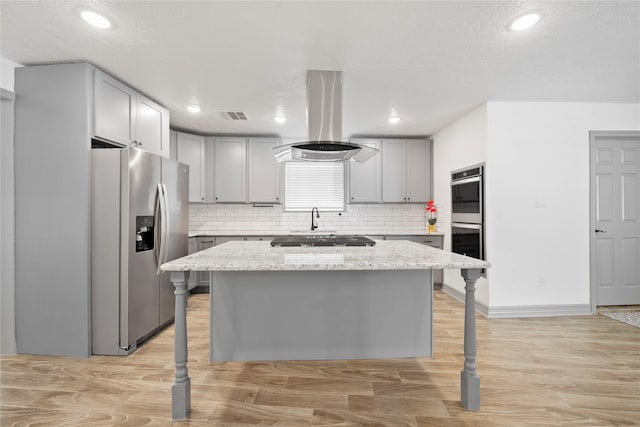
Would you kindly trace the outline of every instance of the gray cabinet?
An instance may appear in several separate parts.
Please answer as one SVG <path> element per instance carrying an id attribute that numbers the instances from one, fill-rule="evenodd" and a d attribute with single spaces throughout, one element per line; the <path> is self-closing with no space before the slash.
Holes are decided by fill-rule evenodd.
<path id="1" fill-rule="evenodd" d="M 247 201 L 247 175 L 246 171 L 247 159 L 247 147 L 245 138 L 215 138 L 214 143 L 214 197 L 216 202 L 224 202 L 231 203 Z"/>
<path id="2" fill-rule="evenodd" d="M 280 203 L 281 165 L 275 159 L 272 148 L 279 144 L 279 139 L 275 138 L 250 138 L 248 141 L 247 157 L 248 155 L 248 202 Z"/>
<path id="3" fill-rule="evenodd" d="M 198 252 L 220 244 L 230 241 L 236 241 L 246 239 L 242 236 L 220 236 L 216 237 L 212 236 L 203 236 L 197 237 L 196 248 Z M 210 272 L 193 272 L 191 274 L 194 278 L 195 284 L 199 289 L 196 291 L 204 291 L 208 292 L 210 281 Z"/>
<path id="4" fill-rule="evenodd" d="M 192 273 L 195 277 L 197 287 L 204 288 L 208 289 L 210 282 L 210 272 L 194 272 Z M 209 248 L 215 246 L 215 237 L 197 237 L 197 250 L 201 251 Z"/>
<path id="5" fill-rule="evenodd" d="M 177 144 L 177 161 L 189 165 L 189 202 L 205 202 L 205 188 L 206 184 L 205 177 L 205 138 L 201 136 L 178 132 L 176 138 Z"/>
<path id="6" fill-rule="evenodd" d="M 244 203 L 248 202 L 267 203 L 280 203 L 281 164 L 276 163 L 272 148 L 280 143 L 279 138 L 245 138 L 215 137 L 214 142 L 214 200 L 218 203 Z"/>
<path id="7" fill-rule="evenodd" d="M 170 154 L 169 127 L 169 112 L 158 104 L 144 96 L 138 93 L 136 96 L 136 106 L 135 137 L 134 144 L 140 148 L 145 150 L 168 158 Z"/>
<path id="8" fill-rule="evenodd" d="M 163 107 L 118 80 L 99 70 L 95 69 L 94 74 L 94 110 L 93 114 L 94 126 L 94 137 L 103 140 L 125 145 L 134 145 L 145 150 L 162 156 L 169 157 L 169 111 Z"/>
<path id="9" fill-rule="evenodd" d="M 15 71 L 15 177 L 16 328 L 18 353 L 87 357 L 91 354 L 92 314 L 91 282 L 92 272 L 91 247 L 92 201 L 91 196 L 92 174 L 91 147 L 106 145 L 101 143 L 93 143 L 92 139 L 113 145 L 128 146 L 136 139 L 136 91 L 87 63 L 17 67 Z M 42 191 L 53 177 L 57 191 Z"/>
<path id="10" fill-rule="evenodd" d="M 414 203 L 425 202 L 430 198 L 431 178 L 431 142 L 423 140 L 390 140 L 383 140 L 382 171 L 382 201 L 386 203 Z"/>
<path id="11" fill-rule="evenodd" d="M 382 151 L 371 159 L 364 163 L 352 162 L 348 162 L 349 166 L 349 203 L 380 203 L 382 200 L 382 161 L 383 154 Z M 351 139 L 352 142 L 382 150 L 382 141 L 375 139 Z"/>
<path id="12" fill-rule="evenodd" d="M 134 125 L 136 100 L 135 102 L 136 93 L 133 89 L 116 79 L 99 70 L 95 70 L 94 75 L 94 136 L 106 140 L 115 142 L 124 145 L 129 145 L 135 138 L 134 134 L 135 130 Z"/>
<path id="13" fill-rule="evenodd" d="M 197 239 L 196 237 L 192 237 L 188 239 L 188 255 L 192 254 L 196 252 L 197 252 Z M 196 279 L 197 273 L 195 272 L 190 272 L 188 280 L 187 289 L 190 290 L 194 289 L 196 286 Z"/>
<path id="14" fill-rule="evenodd" d="M 244 239 L 247 241 L 269 241 L 269 242 L 275 238 L 277 236 L 248 236 Z"/>

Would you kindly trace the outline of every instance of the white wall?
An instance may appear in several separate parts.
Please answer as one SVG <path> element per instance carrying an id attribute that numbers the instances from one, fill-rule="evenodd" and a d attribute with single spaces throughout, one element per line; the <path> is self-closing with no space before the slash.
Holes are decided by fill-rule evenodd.
<path id="1" fill-rule="evenodd" d="M 434 147 L 434 198 L 439 212 L 437 226 L 439 231 L 446 233 L 444 249 L 450 251 L 451 247 L 450 225 L 451 221 L 451 198 L 450 181 L 451 171 L 486 161 L 487 133 L 487 109 L 486 104 L 478 107 L 445 128 L 433 135 Z M 464 282 L 458 270 L 444 270 L 444 285 L 464 294 Z M 485 306 L 489 306 L 489 293 L 486 279 L 481 277 L 476 284 L 476 300 Z M 489 278 L 492 271 L 487 271 Z"/>
<path id="2" fill-rule="evenodd" d="M 15 330 L 15 216 L 13 141 L 14 125 L 14 103 L 13 99 L 14 83 L 14 70 L 19 64 L 0 56 L 0 78 L 2 93 L 0 127 L 1 131 L 0 144 L 0 190 L 1 194 L 0 215 L 0 318 L 1 325 L 0 334 L 0 354 L 12 354 L 16 353 Z"/>
<path id="3" fill-rule="evenodd" d="M 489 280 L 491 308 L 529 305 L 590 304 L 589 265 L 589 195 L 589 131 L 640 130 L 640 104 L 489 102 L 487 106 L 487 180 L 486 209 L 488 229 L 487 250 L 493 265 Z"/>

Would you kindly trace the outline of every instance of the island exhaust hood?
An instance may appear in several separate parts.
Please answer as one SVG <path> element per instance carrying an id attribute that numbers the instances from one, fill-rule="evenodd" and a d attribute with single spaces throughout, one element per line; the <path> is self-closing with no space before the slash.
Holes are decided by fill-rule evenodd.
<path id="1" fill-rule="evenodd" d="M 278 146 L 273 149 L 276 160 L 280 162 L 288 160 L 319 161 L 341 161 L 353 159 L 358 162 L 365 162 L 376 154 L 378 150 L 368 146 L 342 141 L 342 71 L 307 70 L 307 113 L 308 141 L 300 142 Z"/>

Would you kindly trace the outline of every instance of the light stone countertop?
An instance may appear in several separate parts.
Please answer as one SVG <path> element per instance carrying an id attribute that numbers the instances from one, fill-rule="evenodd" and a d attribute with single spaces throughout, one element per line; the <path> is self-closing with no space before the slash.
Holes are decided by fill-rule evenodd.
<path id="1" fill-rule="evenodd" d="M 321 230 L 317 230 L 313 231 L 309 230 L 270 231 L 258 231 L 254 230 L 248 231 L 228 231 L 205 232 L 189 232 L 188 238 L 197 237 L 213 237 L 218 236 L 222 237 L 231 236 L 282 236 L 304 234 L 310 235 L 315 234 L 355 235 L 364 236 L 391 235 L 405 235 L 409 236 L 416 235 L 426 236 L 430 235 L 437 236 L 445 236 L 444 232 L 427 233 L 423 230 L 375 230 L 365 231 L 355 230 L 351 231 Z"/>
<path id="2" fill-rule="evenodd" d="M 320 247 L 271 247 L 270 242 L 262 241 L 231 241 L 161 265 L 162 271 L 308 271 L 331 270 L 405 270 L 428 269 L 482 269 L 491 266 L 488 262 L 448 252 L 413 242 L 400 240 L 398 241 L 377 241 L 375 246 L 367 247 L 346 247 L 342 246 Z"/>

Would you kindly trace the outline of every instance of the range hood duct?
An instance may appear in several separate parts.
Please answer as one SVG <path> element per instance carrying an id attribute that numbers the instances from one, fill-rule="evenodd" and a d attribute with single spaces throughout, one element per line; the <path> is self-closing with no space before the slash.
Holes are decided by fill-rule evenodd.
<path id="1" fill-rule="evenodd" d="M 368 146 L 342 141 L 342 71 L 307 70 L 307 115 L 308 141 L 279 146 L 274 148 L 274 155 L 278 161 L 296 160 L 311 161 L 341 161 L 353 159 L 358 162 L 365 162 L 376 154 L 378 150 Z"/>

